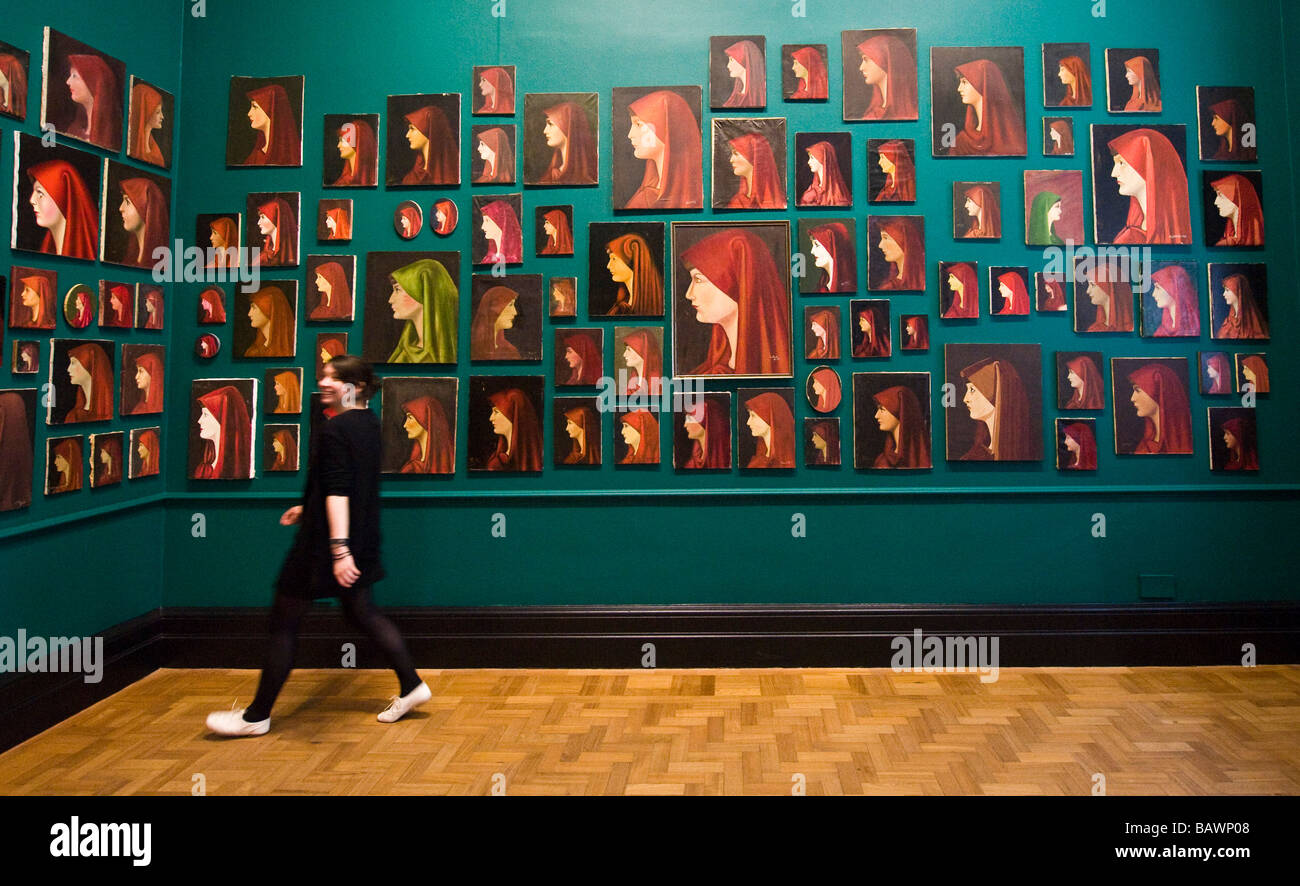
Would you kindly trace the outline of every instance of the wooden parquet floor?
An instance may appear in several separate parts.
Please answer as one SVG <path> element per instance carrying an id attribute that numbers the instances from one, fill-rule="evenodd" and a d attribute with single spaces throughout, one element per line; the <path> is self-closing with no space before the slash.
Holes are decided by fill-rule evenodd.
<path id="1" fill-rule="evenodd" d="M 0 794 L 189 794 L 200 773 L 208 794 L 432 795 L 537 794 L 790 794 L 802 778 L 807 795 L 994 794 L 1075 795 L 1091 793 L 1094 773 L 1105 775 L 1106 794 L 1300 794 L 1300 666 L 1192 668 L 1003 669 L 996 683 L 981 683 L 977 674 L 909 674 L 884 669 L 748 670 L 422 670 L 435 699 L 394 725 L 374 719 L 396 687 L 390 671 L 295 670 L 276 705 L 270 734 L 257 738 L 224 739 L 206 733 L 207 712 L 250 703 L 258 673 L 244 670 L 161 670 L 0 756 Z"/>

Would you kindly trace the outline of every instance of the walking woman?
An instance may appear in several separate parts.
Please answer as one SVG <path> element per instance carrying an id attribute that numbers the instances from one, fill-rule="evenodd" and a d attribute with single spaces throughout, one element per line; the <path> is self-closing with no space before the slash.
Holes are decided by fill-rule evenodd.
<path id="1" fill-rule="evenodd" d="M 272 611 L 270 647 L 255 699 L 249 709 L 215 712 L 207 717 L 208 729 L 226 736 L 264 735 L 269 729 L 271 708 L 291 669 L 301 621 L 315 598 L 339 597 L 345 617 L 383 650 L 400 681 L 400 693 L 377 719 L 390 724 L 431 698 L 431 691 L 416 672 L 406 646 L 394 623 L 376 609 L 371 597 L 371 585 L 386 575 L 380 560 L 380 422 L 367 404 L 376 383 L 371 367 L 352 355 L 341 355 L 325 364 L 318 384 L 327 413 L 334 412 L 313 435 L 306 488 L 301 504 L 288 509 L 280 519 L 282 525 L 299 524 L 299 531 L 279 574 Z"/>

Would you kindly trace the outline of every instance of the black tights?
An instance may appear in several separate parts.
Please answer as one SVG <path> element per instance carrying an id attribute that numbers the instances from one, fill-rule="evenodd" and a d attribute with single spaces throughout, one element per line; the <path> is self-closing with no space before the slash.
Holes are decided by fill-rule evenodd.
<path id="1" fill-rule="evenodd" d="M 268 718 L 276 698 L 292 668 L 301 621 L 313 602 L 309 599 L 290 596 L 281 593 L 276 595 L 271 613 L 270 646 L 255 698 L 243 716 L 246 721 L 255 722 Z M 417 687 L 421 682 L 403 639 L 393 622 L 375 607 L 369 586 L 351 590 L 341 598 L 343 615 L 353 627 L 363 632 L 382 649 L 400 681 L 400 694 L 404 696 Z"/>

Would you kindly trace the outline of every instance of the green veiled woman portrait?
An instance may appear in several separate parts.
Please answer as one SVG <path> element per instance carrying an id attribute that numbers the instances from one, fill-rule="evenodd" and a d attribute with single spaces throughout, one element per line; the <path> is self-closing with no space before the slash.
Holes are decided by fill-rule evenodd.
<path id="1" fill-rule="evenodd" d="M 389 301 L 395 318 L 406 322 L 396 346 L 389 358 L 389 363 L 456 363 L 457 356 L 458 291 L 456 285 L 443 265 L 436 260 L 424 258 L 413 262 L 393 271 L 390 276 L 393 286 Z"/>
<path id="2" fill-rule="evenodd" d="M 1055 226 L 1060 220 L 1062 213 L 1062 196 L 1048 191 L 1041 191 L 1034 197 L 1031 207 L 1027 241 L 1028 245 L 1043 246 L 1055 246 L 1064 245 L 1064 240 L 1056 233 Z"/>

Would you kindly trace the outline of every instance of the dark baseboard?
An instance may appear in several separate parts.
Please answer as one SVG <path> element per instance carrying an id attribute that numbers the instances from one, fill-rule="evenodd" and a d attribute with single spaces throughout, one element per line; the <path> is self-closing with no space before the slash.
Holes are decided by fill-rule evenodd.
<path id="1" fill-rule="evenodd" d="M 1257 664 L 1300 664 L 1300 602 L 1261 603 L 1026 606 L 945 605 L 747 606 L 704 605 L 414 608 L 386 610 L 403 632 L 418 668 L 642 668 L 645 643 L 653 643 L 656 668 L 891 667 L 895 637 L 946 636 L 998 638 L 998 667 L 1178 666 L 1241 665 L 1244 643 L 1254 645 Z M 268 610 L 241 608 L 171 608 L 155 611 L 104 633 L 106 666 L 102 683 L 85 684 L 79 675 L 14 674 L 0 684 L 0 750 L 10 747 L 160 668 L 259 668 L 265 655 Z M 377 651 L 345 623 L 337 609 L 323 606 L 305 619 L 295 664 L 302 668 L 341 667 L 344 643 L 356 644 L 356 668 L 386 667 Z"/>

